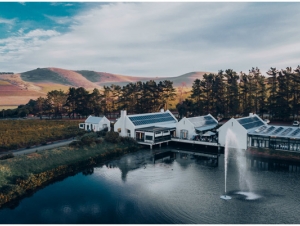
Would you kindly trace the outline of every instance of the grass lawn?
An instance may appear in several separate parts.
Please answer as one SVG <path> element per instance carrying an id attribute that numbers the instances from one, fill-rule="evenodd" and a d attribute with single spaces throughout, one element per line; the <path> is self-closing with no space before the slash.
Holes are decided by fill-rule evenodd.
<path id="1" fill-rule="evenodd" d="M 77 147 L 62 147 L 50 150 L 42 151 L 3 160 L 0 160 L 0 206 L 5 203 L 24 195 L 25 195 L 28 190 L 33 190 L 54 179 L 59 176 L 64 175 L 73 171 L 74 166 L 79 167 L 84 167 L 88 165 L 92 165 L 96 163 L 96 161 L 103 161 L 108 158 L 115 157 L 119 155 L 134 151 L 138 149 L 138 145 L 135 143 L 125 143 L 127 142 L 111 143 L 107 142 L 101 137 L 97 143 L 94 142 L 88 145 Z"/>

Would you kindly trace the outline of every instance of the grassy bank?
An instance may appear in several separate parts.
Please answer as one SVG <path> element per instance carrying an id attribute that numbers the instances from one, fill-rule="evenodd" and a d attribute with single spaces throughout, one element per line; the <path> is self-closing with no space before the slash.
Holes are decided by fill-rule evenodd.
<path id="1" fill-rule="evenodd" d="M 109 142 L 108 139 L 85 136 L 81 141 L 72 144 L 68 147 L 63 147 L 46 151 L 33 153 L 4 160 L 0 160 L 0 206 L 19 197 L 26 195 L 28 191 L 37 189 L 50 181 L 53 181 L 54 179 L 71 172 L 78 168 L 93 165 L 100 161 L 104 161 L 110 158 L 114 157 L 137 150 L 138 146 L 136 143 L 129 139 L 120 138 L 113 140 L 113 143 Z"/>
<path id="2" fill-rule="evenodd" d="M 0 120 L 0 152 L 5 151 L 28 147 L 45 143 L 51 141 L 70 138 L 79 135 L 83 135 L 84 131 L 79 129 L 78 125 L 80 121 L 66 120 L 4 120 Z"/>
<path id="3" fill-rule="evenodd" d="M 283 151 L 270 149 L 264 148 L 250 148 L 247 150 L 247 154 L 255 157 L 264 158 L 274 159 L 278 160 L 282 160 L 291 161 L 300 162 L 300 153 L 294 152 Z"/>

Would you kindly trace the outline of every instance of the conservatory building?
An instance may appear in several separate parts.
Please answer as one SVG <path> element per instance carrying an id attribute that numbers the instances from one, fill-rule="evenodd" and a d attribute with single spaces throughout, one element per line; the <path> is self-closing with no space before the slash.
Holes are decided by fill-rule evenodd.
<path id="1" fill-rule="evenodd" d="M 264 125 L 256 129 L 254 129 L 248 133 L 248 147 L 257 147 L 275 149 L 293 151 L 300 151 L 300 127 L 284 126 L 283 126 Z"/>

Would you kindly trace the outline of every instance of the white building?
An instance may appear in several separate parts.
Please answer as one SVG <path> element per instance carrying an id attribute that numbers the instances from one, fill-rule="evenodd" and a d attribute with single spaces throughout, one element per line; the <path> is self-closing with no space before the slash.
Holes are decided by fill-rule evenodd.
<path id="1" fill-rule="evenodd" d="M 171 140 L 171 136 L 175 135 L 176 124 L 178 121 L 175 117 L 168 109 L 165 113 L 163 109 L 160 112 L 154 113 L 137 114 L 133 115 L 127 115 L 126 109 L 121 111 L 121 117 L 117 121 L 114 126 L 114 131 L 119 132 L 120 136 L 128 137 L 132 137 L 140 142 L 152 143 L 156 143 L 165 140 Z"/>
<path id="2" fill-rule="evenodd" d="M 235 136 L 237 140 L 238 144 L 238 146 L 242 149 L 246 150 L 247 149 L 248 139 L 248 133 L 251 131 L 255 130 L 255 129 L 264 125 L 268 124 L 265 122 L 258 116 L 256 114 L 250 113 L 248 117 L 245 117 L 236 119 L 232 118 L 224 124 L 218 129 L 218 141 L 220 145 L 221 146 L 225 147 L 226 140 L 226 136 L 228 132 L 229 128 L 231 131 Z"/>
<path id="3" fill-rule="evenodd" d="M 177 136 L 181 139 L 192 139 L 197 135 L 202 135 L 207 131 L 214 129 L 218 124 L 218 122 L 211 114 L 207 114 L 209 115 L 187 118 L 185 117 L 178 122 L 176 126 L 176 132 Z"/>
<path id="4" fill-rule="evenodd" d="M 87 131 L 100 131 L 106 128 L 110 128 L 110 122 L 105 116 L 101 117 L 97 117 L 93 116 L 90 115 L 85 121 L 84 123 L 80 123 L 79 126 L 80 129 L 85 129 Z"/>
<path id="5" fill-rule="evenodd" d="M 248 147 L 263 148 L 277 149 L 280 150 L 295 151 L 300 152 L 300 129 L 299 127 L 287 126 L 282 126 L 264 125 L 260 127 L 251 131 L 249 131 L 248 136 Z"/>

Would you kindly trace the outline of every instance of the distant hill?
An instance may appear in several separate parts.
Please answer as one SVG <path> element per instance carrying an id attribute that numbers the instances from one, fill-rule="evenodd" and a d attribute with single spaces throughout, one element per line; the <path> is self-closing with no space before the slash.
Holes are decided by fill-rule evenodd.
<path id="1" fill-rule="evenodd" d="M 0 106 L 9 105 L 18 105 L 27 103 L 31 99 L 35 99 L 41 96 L 46 96 L 47 92 L 55 89 L 67 91 L 69 87 L 83 87 L 89 90 L 96 88 L 100 89 L 104 86 L 109 86 L 112 84 L 123 86 L 131 82 L 144 81 L 142 82 L 153 80 L 157 82 L 165 80 L 172 80 L 174 87 L 184 86 L 187 87 L 191 87 L 194 80 L 197 79 L 202 79 L 204 74 L 210 72 L 192 72 L 174 77 L 138 77 L 108 73 L 104 72 L 98 72 L 86 70 L 72 70 L 50 67 L 48 68 L 39 68 L 18 74 L 0 74 Z"/>

